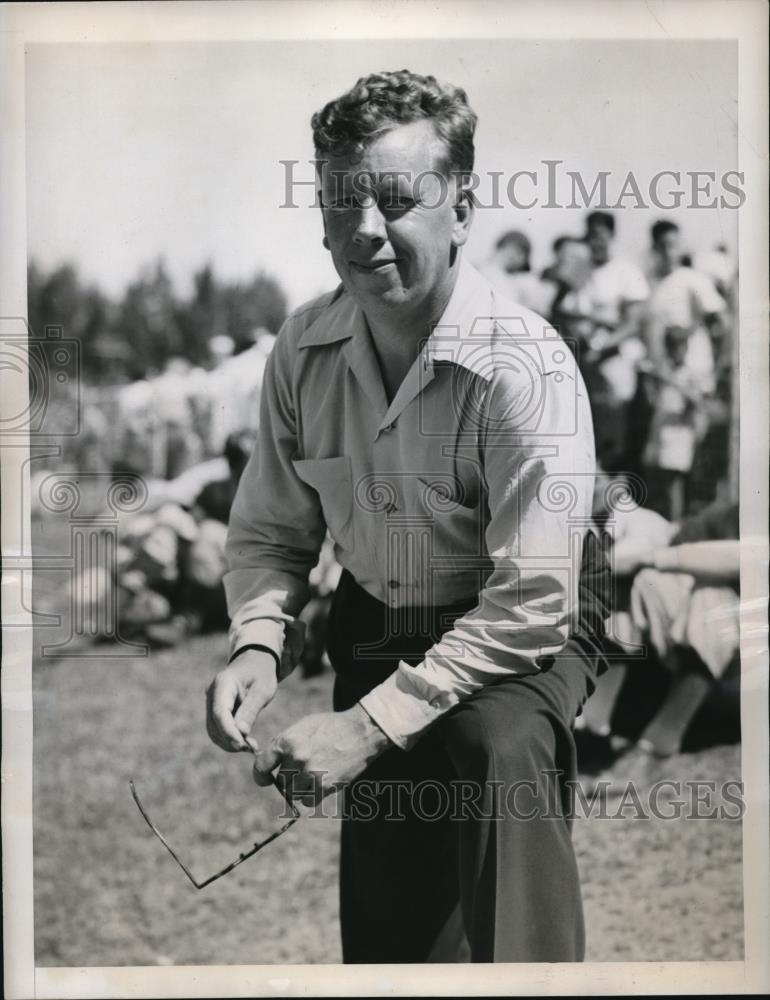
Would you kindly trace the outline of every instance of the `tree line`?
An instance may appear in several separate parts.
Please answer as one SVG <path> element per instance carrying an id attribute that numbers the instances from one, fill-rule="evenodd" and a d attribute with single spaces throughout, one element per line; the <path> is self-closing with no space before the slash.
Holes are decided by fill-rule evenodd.
<path id="1" fill-rule="evenodd" d="M 80 341 L 81 377 L 93 382 L 136 380 L 161 372 L 170 358 L 183 357 L 193 364 L 204 365 L 210 360 L 210 341 L 214 336 L 225 335 L 233 340 L 236 353 L 251 345 L 258 328 L 276 334 L 287 314 L 287 297 L 276 279 L 261 271 L 245 282 L 227 282 L 219 279 L 209 263 L 194 275 L 192 293 L 185 298 L 177 295 L 162 259 L 141 270 L 119 298 L 111 298 L 95 285 L 85 282 L 74 265 L 68 262 L 45 272 L 33 259 L 28 266 L 28 319 L 32 338 L 45 338 L 47 327 L 61 327 L 62 336 Z"/>

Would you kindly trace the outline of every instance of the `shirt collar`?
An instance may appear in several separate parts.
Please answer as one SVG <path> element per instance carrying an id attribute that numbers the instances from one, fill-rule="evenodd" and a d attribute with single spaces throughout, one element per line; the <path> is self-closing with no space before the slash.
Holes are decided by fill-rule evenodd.
<path id="1" fill-rule="evenodd" d="M 493 297 L 491 287 L 486 280 L 469 262 L 461 257 L 457 280 L 448 304 L 434 330 L 456 329 L 465 335 L 472 326 L 475 320 L 479 318 L 479 304 L 486 299 L 491 304 Z M 345 290 L 343 285 L 339 285 L 326 308 L 309 325 L 300 338 L 298 347 L 321 346 L 352 338 L 365 321 L 361 309 Z"/>
<path id="2" fill-rule="evenodd" d="M 450 301 L 427 341 L 423 353 L 425 364 L 455 364 L 487 380 L 490 376 L 489 354 L 497 328 L 495 319 L 496 307 L 495 293 L 486 278 L 466 260 L 461 259 L 459 273 Z"/>
<path id="3" fill-rule="evenodd" d="M 352 338 L 365 322 L 362 312 L 341 283 L 332 295 L 328 304 L 306 329 L 299 340 L 298 348 L 325 345 Z"/>
<path id="4" fill-rule="evenodd" d="M 504 357 L 509 368 L 512 356 L 521 360 L 523 350 L 529 355 L 534 351 L 540 359 L 540 348 L 548 340 L 559 340 L 557 332 L 540 315 L 497 293 L 487 279 L 468 262 L 462 260 L 457 282 L 448 306 L 425 345 L 424 354 L 425 364 L 455 364 L 489 383 Z"/>
<path id="5" fill-rule="evenodd" d="M 456 364 L 489 381 L 494 366 L 492 359 L 495 341 L 507 333 L 519 337 L 525 332 L 544 329 L 545 321 L 529 310 L 497 295 L 488 281 L 468 260 L 461 256 L 457 280 L 450 299 L 441 317 L 424 345 L 422 357 L 425 366 L 436 362 Z M 358 341 L 367 333 L 364 313 L 340 284 L 327 306 L 302 334 L 298 348 L 325 345 L 354 338 Z"/>
<path id="6" fill-rule="evenodd" d="M 494 311 L 494 294 L 491 286 L 481 273 L 461 256 L 457 280 L 450 299 L 441 317 L 435 326 L 427 344 L 444 339 L 441 334 L 454 334 L 464 338 L 475 333 L 478 324 L 487 330 Z"/>

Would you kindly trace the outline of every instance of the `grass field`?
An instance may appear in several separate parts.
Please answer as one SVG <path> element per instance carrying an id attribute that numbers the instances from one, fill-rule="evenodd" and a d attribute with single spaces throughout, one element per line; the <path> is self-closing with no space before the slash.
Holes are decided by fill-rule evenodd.
<path id="1" fill-rule="evenodd" d="M 275 825 L 282 805 L 277 792 L 253 786 L 248 755 L 227 755 L 209 743 L 204 727 L 204 689 L 225 655 L 225 636 L 198 637 L 174 651 L 125 658 L 107 644 L 82 650 L 95 655 L 70 658 L 36 657 L 34 672 L 34 729 L 35 931 L 37 965 L 101 965 L 315 963 L 340 961 L 337 897 L 338 820 L 305 818 L 266 850 L 211 887 L 197 893 L 145 826 L 130 796 L 128 780 L 133 777 L 153 818 L 199 877 L 220 868 Z M 644 820 L 632 817 L 576 819 L 574 835 L 584 889 L 589 961 L 733 960 L 742 958 L 741 823 L 732 819 Z M 255 735 L 269 736 L 306 713 L 330 708 L 331 677 L 303 680 L 297 673 L 285 681 Z M 718 746 L 672 759 L 666 777 L 722 781 L 740 778 L 739 746 Z M 60 628 L 37 631 L 36 647 L 63 637 Z M 48 579 L 48 596 L 55 596 L 56 586 Z"/>
<path id="2" fill-rule="evenodd" d="M 213 886 L 197 893 L 150 834 L 131 800 L 127 780 L 134 777 L 153 818 L 199 876 L 234 859 L 262 831 L 273 829 L 281 806 L 276 792 L 252 786 L 248 755 L 225 755 L 208 742 L 203 724 L 205 684 L 223 655 L 223 636 L 194 639 L 183 649 L 132 659 L 98 658 L 43 660 L 35 671 L 35 903 L 36 959 L 39 965 L 226 964 L 339 961 L 336 889 L 339 821 L 313 818 L 299 823 L 265 851 Z M 576 819 L 574 835 L 583 879 L 589 960 L 654 960 L 739 959 L 742 951 L 741 828 L 736 820 Z M 260 731 L 270 734 L 307 712 L 330 707 L 330 678 L 303 681 L 297 674 L 284 683 Z M 738 777 L 738 747 L 719 747 L 678 759 L 674 777 L 720 780 Z"/>

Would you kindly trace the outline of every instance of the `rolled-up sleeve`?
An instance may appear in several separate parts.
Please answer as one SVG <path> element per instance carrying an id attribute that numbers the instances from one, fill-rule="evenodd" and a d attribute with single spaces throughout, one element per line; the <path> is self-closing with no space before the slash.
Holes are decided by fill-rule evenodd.
<path id="1" fill-rule="evenodd" d="M 303 646 L 303 624 L 296 619 L 309 598 L 308 575 L 317 562 L 326 529 L 317 493 L 297 477 L 292 461 L 297 458 L 297 432 L 291 380 L 293 351 L 288 323 L 279 334 L 267 363 L 260 406 L 260 420 L 257 445 L 241 477 L 229 520 L 226 548 L 227 571 L 223 579 L 231 623 L 229 638 L 231 655 L 246 644 L 264 645 L 274 652 L 281 663 L 280 676 L 285 676 L 297 664 Z"/>
<path id="2" fill-rule="evenodd" d="M 567 640 L 573 615 L 577 615 L 582 540 L 590 518 L 595 472 L 593 434 L 590 411 L 581 377 L 575 369 L 570 376 L 562 372 L 542 374 L 542 406 L 532 427 L 521 426 L 526 390 L 504 375 L 491 379 L 487 390 L 483 458 L 490 513 L 484 539 L 494 567 L 480 592 L 477 606 L 459 619 L 415 668 L 402 661 L 394 674 L 364 697 L 360 704 L 396 745 L 408 750 L 424 730 L 455 705 L 485 685 L 509 675 L 538 672 L 543 658 L 557 654 Z"/>

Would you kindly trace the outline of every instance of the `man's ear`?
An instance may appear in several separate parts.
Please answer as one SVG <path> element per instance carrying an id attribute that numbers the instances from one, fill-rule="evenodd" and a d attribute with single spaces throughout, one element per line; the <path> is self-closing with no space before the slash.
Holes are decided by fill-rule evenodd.
<path id="1" fill-rule="evenodd" d="M 330 246 L 326 228 L 326 218 L 322 208 L 321 213 L 322 223 L 324 231 L 324 235 L 322 239 L 322 244 L 326 250 L 330 250 Z M 318 204 L 322 204 L 322 192 L 319 188 L 317 192 Z"/>
<path id="2" fill-rule="evenodd" d="M 454 246 L 459 247 L 465 244 L 469 235 L 475 212 L 475 204 L 471 190 L 465 185 L 458 184 L 455 197 L 455 203 L 453 209 L 455 217 L 452 236 L 452 242 Z"/>

